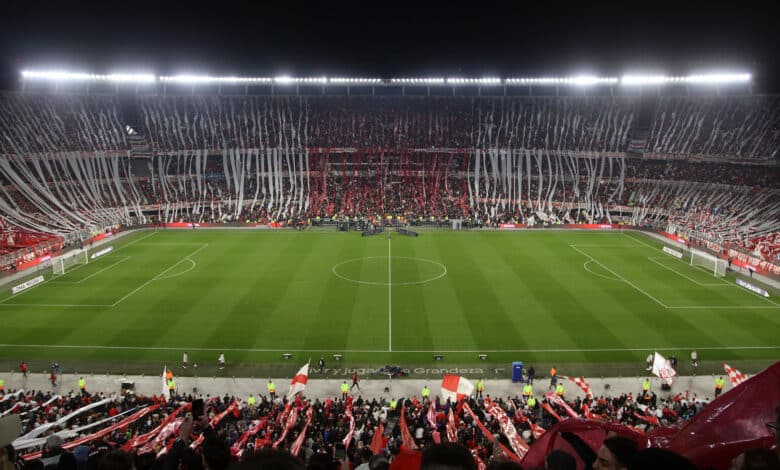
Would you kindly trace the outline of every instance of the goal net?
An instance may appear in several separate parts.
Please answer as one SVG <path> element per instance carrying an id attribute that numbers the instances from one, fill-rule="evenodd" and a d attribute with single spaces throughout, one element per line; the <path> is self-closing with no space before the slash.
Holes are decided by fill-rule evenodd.
<path id="1" fill-rule="evenodd" d="M 61 256 L 53 260 L 53 274 L 58 275 L 64 274 L 70 267 L 81 264 L 88 264 L 88 259 L 87 250 L 77 250 Z"/>
<path id="2" fill-rule="evenodd" d="M 712 272 L 714 276 L 723 277 L 726 275 L 727 261 L 705 252 L 693 249 L 691 249 L 691 260 L 690 264 L 693 266 L 701 266 Z"/>

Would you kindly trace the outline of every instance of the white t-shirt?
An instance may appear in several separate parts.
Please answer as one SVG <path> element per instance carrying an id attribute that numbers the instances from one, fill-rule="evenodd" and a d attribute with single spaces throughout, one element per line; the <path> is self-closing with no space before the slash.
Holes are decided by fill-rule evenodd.
<path id="1" fill-rule="evenodd" d="M 220 354 L 218 361 L 221 363 L 224 363 L 225 361 L 225 359 L 224 354 Z"/>
<path id="2" fill-rule="evenodd" d="M 697 361 L 697 353 L 696 351 L 692 351 L 691 354 L 691 360 L 695 361 L 696 359 Z"/>

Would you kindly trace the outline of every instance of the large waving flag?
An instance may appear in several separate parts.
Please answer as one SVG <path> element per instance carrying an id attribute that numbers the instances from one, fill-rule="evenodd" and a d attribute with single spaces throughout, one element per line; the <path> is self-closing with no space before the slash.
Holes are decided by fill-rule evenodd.
<path id="1" fill-rule="evenodd" d="M 381 422 L 376 428 L 375 426 L 374 432 L 369 448 L 374 455 L 379 454 L 385 445 L 385 441 L 383 437 L 384 431 L 384 426 Z"/>
<path id="2" fill-rule="evenodd" d="M 728 376 L 733 386 L 736 386 L 747 380 L 747 376 L 735 368 L 732 367 L 725 363 L 721 363 Z"/>
<path id="3" fill-rule="evenodd" d="M 572 381 L 586 394 L 587 398 L 592 399 L 594 395 L 590 389 L 589 384 L 585 381 L 584 377 L 573 377 L 561 376 L 562 378 L 567 379 Z"/>
<path id="4" fill-rule="evenodd" d="M 667 384 L 671 385 L 673 381 L 673 377 L 677 375 L 676 371 L 674 369 L 671 365 L 671 362 L 665 358 L 659 353 L 655 352 L 654 359 L 652 367 L 652 373 L 668 383 Z"/>
<path id="5" fill-rule="evenodd" d="M 296 394 L 304 391 L 308 380 L 309 362 L 303 366 L 293 378 L 290 385 L 290 389 L 288 393 L 288 399 L 292 399 Z"/>
<path id="6" fill-rule="evenodd" d="M 442 399 L 446 401 L 448 399 L 453 402 L 458 401 L 471 395 L 474 390 L 474 386 L 470 381 L 463 377 L 456 375 L 444 375 L 441 386 L 442 390 Z"/>

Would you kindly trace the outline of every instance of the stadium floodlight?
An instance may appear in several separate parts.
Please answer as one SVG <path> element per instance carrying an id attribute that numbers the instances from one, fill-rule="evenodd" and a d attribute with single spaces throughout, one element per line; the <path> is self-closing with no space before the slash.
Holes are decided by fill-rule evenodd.
<path id="1" fill-rule="evenodd" d="M 376 78 L 361 78 L 339 77 L 333 77 L 329 79 L 329 83 L 336 84 L 373 84 L 380 83 L 382 79 Z"/>
<path id="2" fill-rule="evenodd" d="M 211 84 L 215 83 L 234 84 L 265 83 L 271 83 L 272 79 L 265 77 L 256 77 L 216 76 L 202 75 L 180 74 L 181 75 L 167 76 L 161 76 L 159 81 L 163 82 L 183 84 Z"/>
<path id="3" fill-rule="evenodd" d="M 274 83 L 281 84 L 290 84 L 294 82 L 296 80 L 291 77 L 287 76 L 278 76 L 274 78 Z"/>
<path id="4" fill-rule="evenodd" d="M 714 84 L 737 83 L 746 83 L 751 81 L 751 74 L 747 73 L 740 73 L 738 74 L 702 74 L 692 75 L 685 77 L 678 77 L 689 83 L 703 83 L 705 84 L 710 83 Z"/>
<path id="5" fill-rule="evenodd" d="M 697 74 L 686 76 L 645 75 L 624 75 L 621 79 L 621 84 L 626 85 L 661 85 L 669 83 L 709 84 L 749 83 L 752 77 L 750 73 L 740 73 L 722 74 L 714 73 L 712 74 Z"/>
<path id="6" fill-rule="evenodd" d="M 452 85 L 500 85 L 503 81 L 499 78 L 495 77 L 475 78 L 470 78 L 452 77 L 446 79 L 447 84 Z"/>
<path id="7" fill-rule="evenodd" d="M 436 85 L 445 84 L 445 78 L 427 77 L 429 78 L 395 78 L 391 79 L 391 83 L 405 85 Z"/>
<path id="8" fill-rule="evenodd" d="M 669 77 L 662 75 L 624 75 L 621 79 L 621 85 L 658 85 L 663 84 L 667 82 Z"/>
<path id="9" fill-rule="evenodd" d="M 122 83 L 151 83 L 156 81 L 156 77 L 152 74 L 146 74 L 140 73 L 136 74 L 124 73 L 102 74 L 94 74 L 74 72 L 58 71 L 51 71 L 23 70 L 21 73 L 23 80 L 61 81 L 98 81 Z"/>
<path id="10" fill-rule="evenodd" d="M 522 85 L 526 86 L 533 85 L 563 85 L 582 86 L 605 85 L 615 84 L 619 82 L 618 77 L 602 77 L 587 75 L 581 75 L 569 77 L 540 77 L 518 78 L 509 78 L 504 81 L 509 85 Z"/>

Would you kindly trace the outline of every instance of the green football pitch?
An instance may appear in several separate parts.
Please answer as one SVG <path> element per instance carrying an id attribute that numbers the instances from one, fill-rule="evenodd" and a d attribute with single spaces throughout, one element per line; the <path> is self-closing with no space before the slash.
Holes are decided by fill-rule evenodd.
<path id="1" fill-rule="evenodd" d="M 602 364 L 619 369 L 621 364 L 641 365 L 649 352 L 656 351 L 686 359 L 695 348 L 702 359 L 770 363 L 780 355 L 780 303 L 774 290 L 767 299 L 735 285 L 733 275 L 723 278 L 665 254 L 656 240 L 636 232 L 536 231 L 504 232 L 423 232 L 417 239 L 396 234 L 362 238 L 359 233 L 228 230 L 141 231 L 113 241 L 114 251 L 56 276 L 46 272 L 45 282 L 13 296 L 6 285 L 0 298 L 1 331 L 0 360 L 6 371 L 21 359 L 44 364 L 56 360 L 74 368 L 156 372 L 161 364 L 178 364 L 185 350 L 191 361 L 212 369 L 220 352 L 245 375 L 266 367 L 294 367 L 307 360 L 341 354 L 345 364 L 377 365 L 392 363 L 450 367 L 456 364 L 508 364 L 514 360 L 543 364 Z M 282 360 L 282 353 L 292 353 L 292 360 Z"/>

